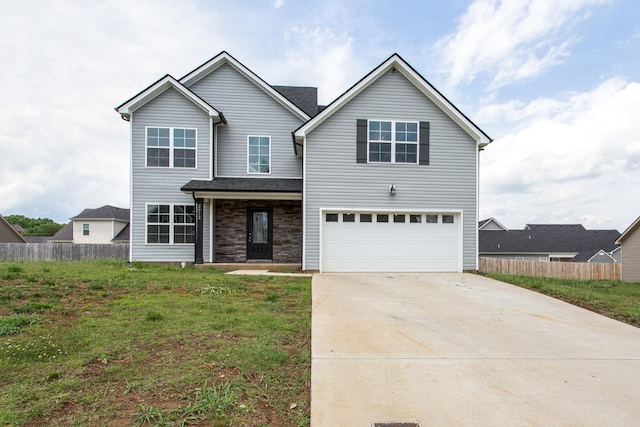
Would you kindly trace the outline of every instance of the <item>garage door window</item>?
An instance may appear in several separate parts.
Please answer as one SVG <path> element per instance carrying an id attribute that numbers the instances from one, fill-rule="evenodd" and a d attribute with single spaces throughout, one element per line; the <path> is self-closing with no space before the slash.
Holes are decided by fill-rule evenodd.
<path id="1" fill-rule="evenodd" d="M 393 218 L 393 222 L 396 223 L 403 223 L 407 222 L 405 220 L 406 218 L 404 214 L 394 214 Z"/>
<path id="2" fill-rule="evenodd" d="M 343 222 L 355 222 L 355 214 L 343 214 L 342 217 Z"/>
<path id="3" fill-rule="evenodd" d="M 334 213 L 327 213 L 325 219 L 326 217 L 326 222 L 338 222 L 338 214 Z"/>
<path id="4" fill-rule="evenodd" d="M 437 223 L 438 221 L 438 215 L 426 215 L 426 223 Z"/>
<path id="5" fill-rule="evenodd" d="M 421 223 L 422 221 L 422 215 L 412 215 L 414 214 L 410 215 L 410 223 Z"/>
<path id="6" fill-rule="evenodd" d="M 361 224 L 362 223 L 371 223 L 372 221 L 372 214 L 360 214 L 359 216 Z"/>
<path id="7" fill-rule="evenodd" d="M 442 218 L 442 222 L 446 224 L 453 224 L 454 222 L 454 216 L 452 215 L 443 215 Z"/>
<path id="8" fill-rule="evenodd" d="M 388 214 L 377 214 L 376 217 L 377 222 L 380 223 L 388 223 L 389 221 Z"/>

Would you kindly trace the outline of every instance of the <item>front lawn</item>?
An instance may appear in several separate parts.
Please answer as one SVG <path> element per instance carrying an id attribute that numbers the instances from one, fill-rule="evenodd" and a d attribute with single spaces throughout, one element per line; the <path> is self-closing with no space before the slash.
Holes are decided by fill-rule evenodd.
<path id="1" fill-rule="evenodd" d="M 586 281 L 562 279 L 485 274 L 487 276 L 502 281 L 537 291 L 623 322 L 640 327 L 640 284 L 612 280 L 596 281 Z"/>
<path id="2" fill-rule="evenodd" d="M 311 286 L 308 278 L 252 276 L 228 276 L 214 270 L 106 262 L 59 263 L 47 262 L 20 263 L 0 261 L 0 425 L 107 425 L 300 426 L 309 425 Z"/>

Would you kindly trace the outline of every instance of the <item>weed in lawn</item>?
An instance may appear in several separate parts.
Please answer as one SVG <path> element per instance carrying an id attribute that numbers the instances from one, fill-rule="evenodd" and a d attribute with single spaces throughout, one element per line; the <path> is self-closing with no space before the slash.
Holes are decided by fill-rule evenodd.
<path id="1" fill-rule="evenodd" d="M 40 336 L 29 340 L 17 340 L 7 339 L 0 348 L 0 355 L 2 360 L 16 363 L 21 362 L 52 362 L 66 354 L 58 344 L 54 343 L 51 336 Z"/>
<path id="2" fill-rule="evenodd" d="M 17 314 L 29 314 L 34 312 L 48 310 L 53 308 L 53 305 L 49 303 L 37 302 L 28 302 L 14 308 L 13 311 Z"/>
<path id="3" fill-rule="evenodd" d="M 164 319 L 164 316 L 160 313 L 156 311 L 150 311 L 148 312 L 147 312 L 145 317 L 147 321 L 153 321 L 151 322 L 159 321 Z"/>
<path id="4" fill-rule="evenodd" d="M 40 319 L 40 317 L 36 315 L 23 315 L 15 314 L 10 316 L 0 317 L 0 336 L 5 336 L 17 334 L 22 332 L 25 327 L 37 323 Z"/>
<path id="5" fill-rule="evenodd" d="M 170 426 L 171 424 L 170 420 L 165 420 L 164 417 L 163 411 L 159 408 L 152 406 L 146 406 L 142 404 L 139 404 L 139 410 L 133 414 L 134 420 L 137 426 L 141 426 L 146 424 L 156 426 Z"/>

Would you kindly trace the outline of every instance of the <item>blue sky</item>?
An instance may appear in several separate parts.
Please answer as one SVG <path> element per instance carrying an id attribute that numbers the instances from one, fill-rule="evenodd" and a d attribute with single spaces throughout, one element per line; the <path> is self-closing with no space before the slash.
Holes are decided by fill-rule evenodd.
<path id="1" fill-rule="evenodd" d="M 0 100 L 0 213 L 52 218 L 63 223 L 84 209 L 108 204 L 129 207 L 129 127 L 112 109 L 167 73 L 179 78 L 224 49 L 271 84 L 318 86 L 320 103 L 328 103 L 394 52 L 398 53 L 495 140 L 481 155 L 480 218 L 493 216 L 510 228 L 519 228 L 528 223 L 582 223 L 591 228 L 626 228 L 640 213 L 640 3 L 635 0 L 391 1 L 297 1 L 289 0 L 221 1 L 105 0 L 98 2 L 59 0 L 52 2 L 27 0 L 3 3 L 0 19 Z"/>

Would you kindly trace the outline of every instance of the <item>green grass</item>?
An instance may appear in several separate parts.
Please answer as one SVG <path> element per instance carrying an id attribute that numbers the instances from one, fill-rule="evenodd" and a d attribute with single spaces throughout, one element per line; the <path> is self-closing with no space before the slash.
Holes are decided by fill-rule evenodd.
<path id="1" fill-rule="evenodd" d="M 632 283 L 610 280 L 596 281 L 514 276 L 488 274 L 487 276 L 502 281 L 530 289 L 568 302 L 635 326 L 640 328 L 640 283 Z"/>
<path id="2" fill-rule="evenodd" d="M 309 424 L 310 349 L 310 278 L 227 276 L 215 270 L 107 262 L 55 263 L 36 262 L 32 263 L 0 262 L 0 425 L 46 424 L 51 425 L 205 425 L 212 426 L 261 425 L 305 426 Z"/>

